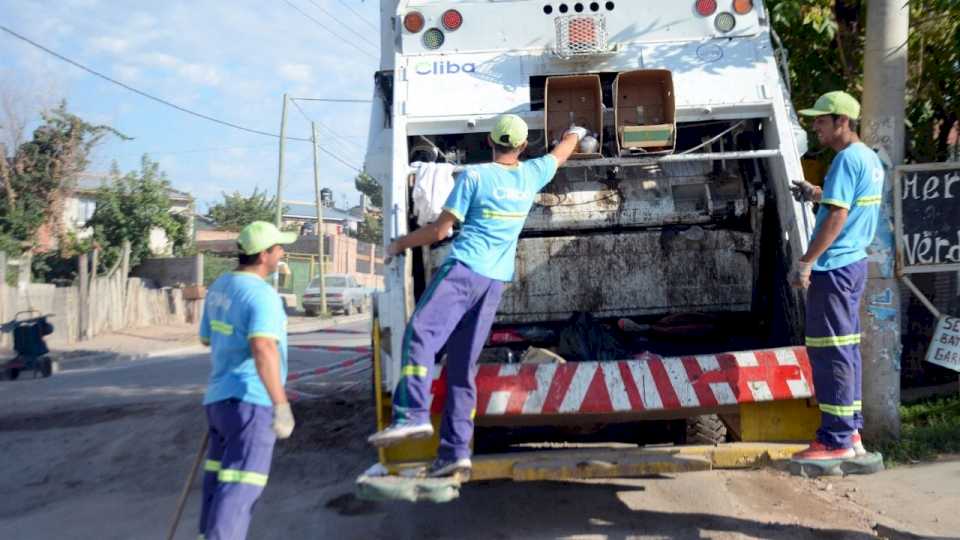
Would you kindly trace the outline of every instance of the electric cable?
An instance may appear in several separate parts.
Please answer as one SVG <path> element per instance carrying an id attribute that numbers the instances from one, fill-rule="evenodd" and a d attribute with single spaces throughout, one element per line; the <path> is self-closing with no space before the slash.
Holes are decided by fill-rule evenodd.
<path id="1" fill-rule="evenodd" d="M 338 0 L 339 3 L 345 7 L 354 14 L 361 20 L 369 26 L 375 31 L 379 31 L 378 25 L 376 25 L 362 14 L 354 10 L 348 3 L 343 0 Z"/>
<path id="2" fill-rule="evenodd" d="M 302 15 L 344 42 L 364 54 L 376 60 L 379 58 L 371 52 L 361 48 L 354 42 L 341 36 L 318 20 L 304 11 L 288 0 L 283 0 L 284 2 Z"/>
<path id="3" fill-rule="evenodd" d="M 376 44 L 371 41 L 365 36 L 354 30 L 340 21 L 344 29 L 350 32 L 365 42 L 378 49 L 379 49 L 379 45 Z M 334 20 L 338 20 L 336 16 L 331 13 L 324 8 L 314 0 L 307 0 L 312 4 L 319 10 L 325 14 L 329 17 Z"/>

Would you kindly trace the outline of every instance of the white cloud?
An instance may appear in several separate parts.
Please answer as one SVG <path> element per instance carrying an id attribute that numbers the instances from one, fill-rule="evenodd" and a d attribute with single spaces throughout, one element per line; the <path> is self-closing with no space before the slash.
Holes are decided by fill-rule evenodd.
<path id="1" fill-rule="evenodd" d="M 121 54 L 127 51 L 130 47 L 130 43 L 128 40 L 121 38 L 101 36 L 91 39 L 91 46 L 94 51 L 100 51 L 115 54 Z"/>
<path id="2" fill-rule="evenodd" d="M 313 81 L 313 71 L 312 67 L 306 64 L 293 64 L 289 63 L 280 65 L 277 69 L 278 74 L 285 79 L 292 82 L 309 83 Z"/>
<path id="3" fill-rule="evenodd" d="M 198 84 L 206 86 L 216 86 L 220 85 L 222 79 L 217 68 L 208 65 L 196 64 L 187 64 L 182 66 L 178 69 L 178 73 L 189 81 Z"/>

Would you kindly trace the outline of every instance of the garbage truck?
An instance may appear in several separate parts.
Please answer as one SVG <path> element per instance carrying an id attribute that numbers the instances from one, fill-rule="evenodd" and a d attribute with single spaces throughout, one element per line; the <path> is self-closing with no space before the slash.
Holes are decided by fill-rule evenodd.
<path id="1" fill-rule="evenodd" d="M 384 245 L 419 226 L 412 199 L 419 166 L 450 163 L 454 171 L 492 159 L 487 137 L 495 117 L 506 112 L 521 116 L 531 128 L 525 159 L 545 155 L 571 122 L 586 127 L 597 142 L 573 156 L 536 199 L 518 242 L 515 279 L 508 284 L 478 368 L 474 478 L 525 480 L 637 475 L 668 471 L 756 465 L 758 460 L 787 457 L 812 437 L 819 420 L 803 336 L 803 297 L 786 282 L 790 264 L 805 251 L 813 223 L 812 209 L 791 197 L 790 181 L 804 179 L 800 161 L 808 141 L 791 104 L 786 57 L 762 0 L 594 1 L 548 0 L 381 0 L 381 63 L 375 79 L 365 170 L 383 186 Z M 390 422 L 392 392 L 399 380 L 404 326 L 449 248 L 451 239 L 392 258 L 385 268 L 385 289 L 373 302 L 373 381 L 378 430 Z M 393 473 L 433 457 L 438 441 L 426 439 L 380 450 L 380 466 Z M 436 422 L 444 406 L 443 354 L 435 367 L 431 410 Z"/>

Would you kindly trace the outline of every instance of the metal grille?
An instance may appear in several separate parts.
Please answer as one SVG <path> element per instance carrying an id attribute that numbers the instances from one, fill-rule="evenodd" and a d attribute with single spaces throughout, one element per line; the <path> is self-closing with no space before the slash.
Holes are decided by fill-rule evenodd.
<path id="1" fill-rule="evenodd" d="M 605 15 L 572 15 L 555 18 L 556 34 L 556 53 L 562 57 L 570 57 L 603 53 L 607 51 L 607 35 L 605 19 Z"/>

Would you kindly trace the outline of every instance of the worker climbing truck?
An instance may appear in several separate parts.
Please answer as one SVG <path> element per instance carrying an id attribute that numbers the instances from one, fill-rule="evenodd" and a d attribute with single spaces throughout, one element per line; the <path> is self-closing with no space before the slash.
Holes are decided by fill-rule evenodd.
<path id="1" fill-rule="evenodd" d="M 531 127 L 525 159 L 546 154 L 572 122 L 592 134 L 535 200 L 518 243 L 515 279 L 507 285 L 478 369 L 473 479 L 550 479 L 640 475 L 655 472 L 753 465 L 762 457 L 785 457 L 802 446 L 782 443 L 810 440 L 818 423 L 808 359 L 802 344 L 803 298 L 785 279 L 791 262 L 804 253 L 813 222 L 812 209 L 791 198 L 790 181 L 803 179 L 800 159 L 807 142 L 791 105 L 784 56 L 761 0 L 607 1 L 534 0 L 382 1 L 382 60 L 376 78 L 365 170 L 383 186 L 384 244 L 424 223 L 414 209 L 433 205 L 450 190 L 444 175 L 492 158 L 486 139 L 496 115 L 519 114 Z M 401 375 L 400 352 L 406 323 L 451 244 L 449 240 L 395 257 L 386 264 L 385 290 L 374 303 L 373 354 L 378 430 L 390 422 L 391 394 Z M 381 469 L 394 472 L 432 457 L 438 441 L 426 439 L 380 450 Z M 437 420 L 444 401 L 443 353 L 433 373 L 432 413 Z"/>

